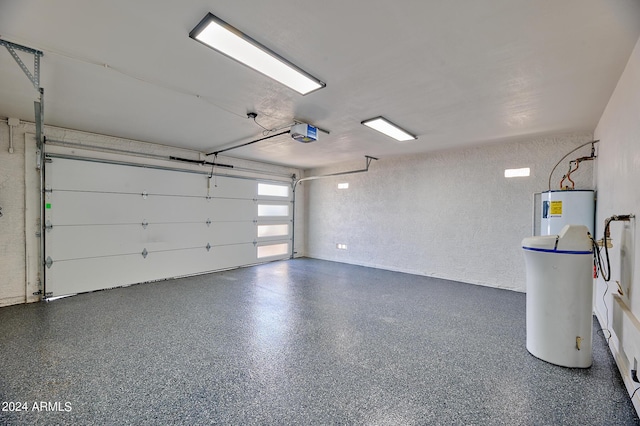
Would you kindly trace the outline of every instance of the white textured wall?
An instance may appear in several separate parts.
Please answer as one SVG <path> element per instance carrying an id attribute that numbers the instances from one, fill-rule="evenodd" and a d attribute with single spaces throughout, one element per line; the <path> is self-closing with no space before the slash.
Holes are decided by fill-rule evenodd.
<path id="1" fill-rule="evenodd" d="M 573 148 L 592 139 L 589 133 L 499 143 L 482 147 L 460 149 L 420 155 L 383 159 L 373 162 L 368 173 L 307 182 L 308 218 L 307 255 L 311 257 L 449 279 L 475 284 L 525 291 L 524 261 L 521 251 L 521 239 L 531 235 L 532 211 L 532 193 L 548 189 L 548 176 L 555 163 Z M 592 165 L 587 163 L 576 174 L 578 187 L 592 189 Z M 531 178 L 504 179 L 505 168 L 531 167 Z M 364 160 L 360 162 L 311 171 L 306 175 L 323 174 L 364 167 Z M 568 164 L 568 159 L 553 181 L 556 186 Z M 338 182 L 349 182 L 349 190 L 337 190 Z M 590 147 L 576 151 L 575 157 L 589 154 Z M 347 243 L 348 250 L 336 250 L 336 243 Z"/>
<path id="2" fill-rule="evenodd" d="M 35 301 L 39 298 L 31 295 L 37 288 L 37 279 L 38 263 L 33 261 L 33 251 L 28 248 L 26 242 L 29 238 L 31 249 L 39 247 L 39 241 L 35 234 L 32 216 L 25 217 L 25 205 L 33 205 L 33 198 L 28 204 L 24 197 L 35 194 L 39 199 L 39 182 L 34 164 L 25 164 L 25 134 L 35 133 L 35 126 L 31 123 L 22 123 L 14 130 L 14 153 L 9 155 L 9 128 L 5 119 L 0 118 L 0 206 L 4 215 L 0 220 L 0 306 Z M 47 139 L 76 144 L 94 150 L 103 148 L 133 151 L 147 154 L 198 159 L 198 153 L 155 144 L 47 126 L 45 132 Z M 301 171 L 297 169 L 221 156 L 219 162 L 241 167 L 283 174 L 295 174 L 300 177 Z M 296 251 L 303 256 L 304 240 L 304 189 L 300 188 L 297 195 L 298 203 L 296 215 Z M 234 174 L 234 170 L 218 169 L 218 172 Z M 27 135 L 26 141 L 33 142 L 33 138 Z M 25 231 L 25 219 L 27 223 L 27 231 Z M 25 255 L 25 251 L 30 252 L 29 256 Z"/>
<path id="3" fill-rule="evenodd" d="M 596 312 L 603 327 L 608 327 L 613 333 L 611 341 L 616 342 L 624 336 L 615 334 L 623 331 L 621 327 L 613 325 L 613 318 L 619 310 L 615 306 L 611 295 L 617 293 L 616 280 L 620 282 L 624 294 L 622 298 L 637 321 L 640 317 L 640 255 L 637 249 L 640 245 L 640 228 L 637 224 L 640 217 L 640 40 L 639 40 L 595 131 L 596 137 L 600 139 L 596 177 L 598 192 L 598 200 L 596 216 L 596 236 L 602 237 L 605 219 L 613 215 L 628 214 L 636 214 L 636 219 L 629 224 L 614 222 L 611 226 L 611 236 L 614 247 L 610 250 L 611 258 L 611 279 L 606 297 L 602 298 L 607 284 L 601 279 L 597 280 Z M 634 357 L 640 358 L 640 328 L 636 330 L 623 330 L 630 333 L 624 343 L 630 363 Z M 633 366 L 627 364 L 627 359 L 621 364 L 614 342 L 613 349 L 629 389 L 633 390 L 638 385 L 630 381 L 629 370 Z M 640 408 L 640 399 L 637 392 L 633 403 Z"/>
<path id="4" fill-rule="evenodd" d="M 0 219 L 0 307 L 6 304 L 23 303 L 27 300 L 25 287 L 26 279 L 25 242 L 25 218 L 24 214 L 25 200 L 25 153 L 24 132 L 21 126 L 16 128 L 14 135 L 14 154 L 9 154 L 9 128 L 5 120 L 1 120 L 0 125 L 0 205 L 3 215 Z"/>

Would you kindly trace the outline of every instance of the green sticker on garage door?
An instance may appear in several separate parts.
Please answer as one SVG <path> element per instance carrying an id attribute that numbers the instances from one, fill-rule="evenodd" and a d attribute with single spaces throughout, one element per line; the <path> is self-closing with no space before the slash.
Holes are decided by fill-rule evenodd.
<path id="1" fill-rule="evenodd" d="M 45 207 L 47 208 L 45 209 L 51 209 L 51 203 L 46 203 Z"/>

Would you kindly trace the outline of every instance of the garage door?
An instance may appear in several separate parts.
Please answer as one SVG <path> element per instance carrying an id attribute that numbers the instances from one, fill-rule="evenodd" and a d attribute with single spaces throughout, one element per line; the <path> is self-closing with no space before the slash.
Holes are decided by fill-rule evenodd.
<path id="1" fill-rule="evenodd" d="M 46 272 L 45 287 L 46 297 L 53 297 L 213 271 L 273 260 L 288 258 L 291 251 L 292 214 L 291 209 L 291 189 L 289 183 L 231 176 L 214 176 L 211 180 L 207 174 L 55 157 L 46 164 L 45 183 L 45 246 Z"/>

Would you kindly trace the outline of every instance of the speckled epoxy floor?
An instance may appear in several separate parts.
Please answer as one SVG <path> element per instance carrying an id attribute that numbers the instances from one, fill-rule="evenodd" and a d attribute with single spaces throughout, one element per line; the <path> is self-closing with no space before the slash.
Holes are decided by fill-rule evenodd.
<path id="1" fill-rule="evenodd" d="M 477 425 L 619 425 L 640 423 L 625 392 L 601 334 L 594 334 L 594 366 L 587 370 L 561 368 L 536 359 L 525 348 L 525 294 L 311 259 L 298 259 L 207 275 L 86 294 L 46 303 L 0 308 L 0 401 L 26 403 L 27 412 L 0 412 L 0 424 L 235 424 L 384 424 L 397 425 L 454 424 Z"/>

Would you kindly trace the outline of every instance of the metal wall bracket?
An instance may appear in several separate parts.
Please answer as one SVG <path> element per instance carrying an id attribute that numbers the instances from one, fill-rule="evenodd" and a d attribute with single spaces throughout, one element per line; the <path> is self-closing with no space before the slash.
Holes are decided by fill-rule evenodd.
<path id="1" fill-rule="evenodd" d="M 141 224 L 144 230 L 145 229 L 146 229 L 148 225 L 149 225 L 147 221 L 143 219 L 143 222 Z"/>
<path id="2" fill-rule="evenodd" d="M 144 248 L 141 254 L 142 254 L 143 258 L 147 259 L 146 258 L 148 254 L 148 252 L 146 248 Z"/>
<path id="3" fill-rule="evenodd" d="M 53 263 L 53 261 L 52 259 L 49 255 L 46 259 L 45 264 L 47 268 L 51 268 L 51 267 Z"/>
<path id="4" fill-rule="evenodd" d="M 37 101 L 34 101 L 34 114 L 36 129 L 36 141 L 37 153 L 36 168 L 39 172 L 40 178 L 40 226 L 45 215 L 44 195 L 42 192 L 44 184 L 44 146 L 45 142 L 44 129 L 44 90 L 40 85 L 40 59 L 43 55 L 42 51 L 37 50 L 13 43 L 0 39 L 0 45 L 4 46 L 20 67 L 24 73 L 31 82 L 38 93 L 39 97 Z M 34 55 L 34 69 L 32 74 L 16 52 L 16 50 Z M 45 255 L 45 244 L 43 235 L 40 242 L 39 262 L 43 265 L 47 263 L 42 262 Z M 40 274 L 43 281 L 45 280 L 46 268 L 41 266 Z"/>
<path id="5" fill-rule="evenodd" d="M 44 122 L 44 90 L 40 85 L 40 59 L 43 55 L 42 51 L 37 50 L 0 39 L 0 45 L 5 46 L 7 50 L 25 74 L 39 94 L 39 100 L 34 102 L 34 111 L 36 126 L 36 135 L 37 145 L 40 150 L 43 150 L 44 138 L 43 134 Z M 16 50 L 28 53 L 34 55 L 34 68 L 33 75 L 17 53 Z M 36 168 L 40 171 L 41 164 Z"/>
<path id="6" fill-rule="evenodd" d="M 208 250 L 206 251 L 210 251 L 210 250 L 212 246 L 211 246 L 209 242 L 205 248 Z"/>
<path id="7" fill-rule="evenodd" d="M 39 90 L 40 86 L 40 59 L 43 54 L 43 52 L 3 40 L 0 39 L 0 45 L 4 45 L 11 55 L 18 64 L 24 73 L 32 83 L 36 90 Z M 33 75 L 21 59 L 16 52 L 17 50 L 34 55 L 34 70 Z"/>

